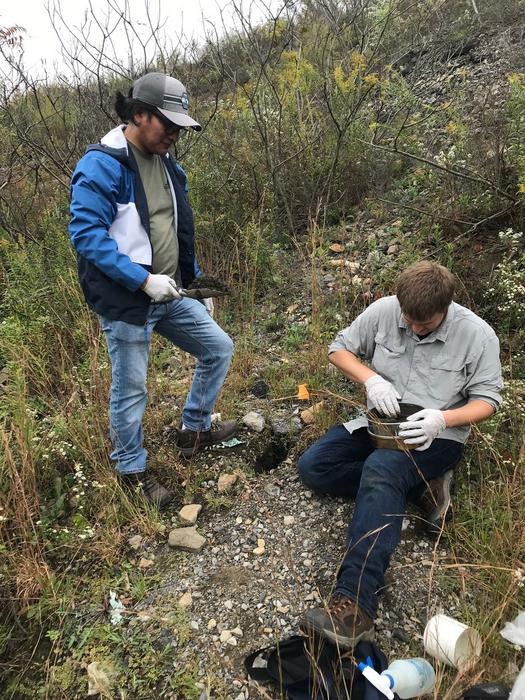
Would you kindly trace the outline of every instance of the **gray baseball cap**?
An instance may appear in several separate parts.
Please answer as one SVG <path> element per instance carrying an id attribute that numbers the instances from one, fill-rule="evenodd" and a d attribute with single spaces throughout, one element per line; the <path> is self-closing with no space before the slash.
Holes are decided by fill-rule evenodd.
<path id="1" fill-rule="evenodd" d="M 160 113 L 176 125 L 186 128 L 192 128 L 197 131 L 201 130 L 202 126 L 187 114 L 189 104 L 188 95 L 185 87 L 178 79 L 159 73 L 148 73 L 135 81 L 133 85 L 132 97 L 157 108 Z"/>

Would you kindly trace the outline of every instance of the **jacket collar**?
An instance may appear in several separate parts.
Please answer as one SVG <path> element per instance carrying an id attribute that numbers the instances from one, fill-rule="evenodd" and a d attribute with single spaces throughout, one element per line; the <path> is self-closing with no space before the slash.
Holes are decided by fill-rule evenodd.
<path id="1" fill-rule="evenodd" d="M 128 153 L 128 143 L 124 135 L 125 125 L 119 125 L 110 131 L 101 138 L 101 144 L 108 147 L 116 149 L 121 149 L 125 150 L 126 154 Z"/>
<path id="2" fill-rule="evenodd" d="M 100 142 L 102 145 L 110 148 L 124 151 L 126 155 L 130 156 L 130 150 L 128 146 L 128 142 L 124 134 L 124 131 L 127 125 L 123 124 L 117 126 L 102 137 Z M 171 154 L 166 154 L 163 160 L 168 160 Z"/>

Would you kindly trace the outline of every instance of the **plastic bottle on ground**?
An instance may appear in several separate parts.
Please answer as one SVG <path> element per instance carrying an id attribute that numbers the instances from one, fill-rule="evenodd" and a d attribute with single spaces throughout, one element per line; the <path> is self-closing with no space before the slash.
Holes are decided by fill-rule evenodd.
<path id="1" fill-rule="evenodd" d="M 391 689 L 403 700 L 418 697 L 431 691 L 435 684 L 436 679 L 435 672 L 431 664 L 423 658 L 412 658 L 414 659 L 399 660 L 393 661 L 386 670 L 381 673 L 381 676 L 388 680 Z"/>

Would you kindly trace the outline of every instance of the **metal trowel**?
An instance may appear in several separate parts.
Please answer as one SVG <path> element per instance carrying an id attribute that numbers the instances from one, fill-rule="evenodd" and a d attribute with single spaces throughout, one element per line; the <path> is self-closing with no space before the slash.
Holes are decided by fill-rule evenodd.
<path id="1" fill-rule="evenodd" d="M 222 297 L 231 293 L 228 285 L 222 280 L 216 277 L 208 275 L 203 275 L 194 280 L 187 289 L 179 288 L 178 290 L 181 296 L 199 300 L 210 298 Z"/>

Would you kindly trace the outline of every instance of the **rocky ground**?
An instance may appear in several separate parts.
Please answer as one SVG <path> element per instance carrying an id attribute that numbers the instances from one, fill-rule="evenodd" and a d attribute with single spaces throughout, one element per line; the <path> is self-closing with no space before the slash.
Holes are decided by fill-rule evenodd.
<path id="1" fill-rule="evenodd" d="M 154 575 L 158 585 L 132 611 L 138 615 L 133 623 L 158 631 L 158 620 L 170 615 L 177 606 L 181 611 L 184 640 L 168 624 L 159 635 L 163 643 L 172 645 L 175 670 L 193 663 L 198 667 L 200 698 L 227 698 L 231 700 L 278 697 L 271 688 L 261 688 L 246 678 L 242 661 L 248 653 L 299 631 L 300 616 L 307 608 L 317 606 L 330 595 L 344 550 L 346 529 L 354 504 L 340 499 L 315 495 L 300 482 L 297 471 L 297 455 L 310 440 L 303 434 L 310 429 L 317 416 L 301 413 L 316 401 L 276 400 L 264 395 L 268 387 L 258 379 L 243 400 L 242 425 L 237 446 L 212 448 L 196 456 L 184 469 L 188 475 L 186 493 L 166 515 L 166 530 L 162 538 L 149 541 L 130 532 L 128 553 L 133 564 Z M 469 592 L 460 591 L 452 577 L 443 578 L 441 564 L 452 561 L 444 537 L 438 540 L 424 531 L 419 511 L 411 506 L 403 522 L 402 540 L 392 562 L 376 622 L 376 642 L 391 659 L 423 654 L 422 635 L 427 619 L 440 610 L 457 617 L 469 604 Z M 367 276 L 367 265 L 344 241 L 346 236 L 355 239 L 355 232 L 343 231 L 320 271 L 321 294 L 325 297 L 354 289 L 361 304 L 375 294 Z M 365 235 L 374 236 L 387 263 L 397 253 L 397 243 L 393 236 L 378 229 Z M 273 362 L 272 351 L 279 345 L 278 332 L 259 338 L 266 349 L 266 362 Z M 309 316 L 308 302 L 301 301 L 291 313 L 297 323 Z M 169 429 L 164 436 L 167 445 L 170 440 Z M 172 697 L 181 700 L 180 691 Z"/>
<path id="2" fill-rule="evenodd" d="M 208 681 L 226 691 L 225 697 L 240 700 L 244 698 L 273 697 L 270 689 L 260 690 L 245 678 L 242 659 L 251 651 L 298 632 L 301 614 L 309 607 L 316 606 L 330 594 L 339 562 L 344 552 L 345 530 L 353 505 L 341 499 L 316 496 L 299 482 L 294 456 L 287 457 L 278 467 L 266 473 L 246 476 L 246 466 L 254 462 L 250 434 L 246 428 L 240 435 L 243 445 L 231 450 L 213 449 L 198 458 L 213 465 L 214 477 L 205 482 L 203 495 L 211 501 L 218 495 L 228 496 L 229 505 L 217 510 L 205 506 L 198 516 L 196 526 L 204 540 L 183 543 L 196 551 L 182 551 L 167 544 L 150 546 L 138 537 L 130 541 L 139 565 L 147 565 L 160 576 L 159 586 L 136 608 L 143 621 L 172 609 L 175 603 L 185 609 L 191 638 L 179 654 L 177 637 L 166 637 L 174 646 L 175 666 L 194 660 L 198 665 L 203 700 L 207 696 Z M 418 512 L 414 509 L 404 519 L 402 541 L 394 557 L 376 621 L 376 641 L 390 658 L 404 658 L 422 652 L 422 634 L 427 618 L 440 610 L 457 617 L 459 600 L 456 593 L 439 581 L 436 565 L 449 559 L 446 546 L 423 532 Z M 190 525 L 175 515 L 171 518 L 173 530 Z M 224 474 L 233 476 L 225 481 Z"/>

